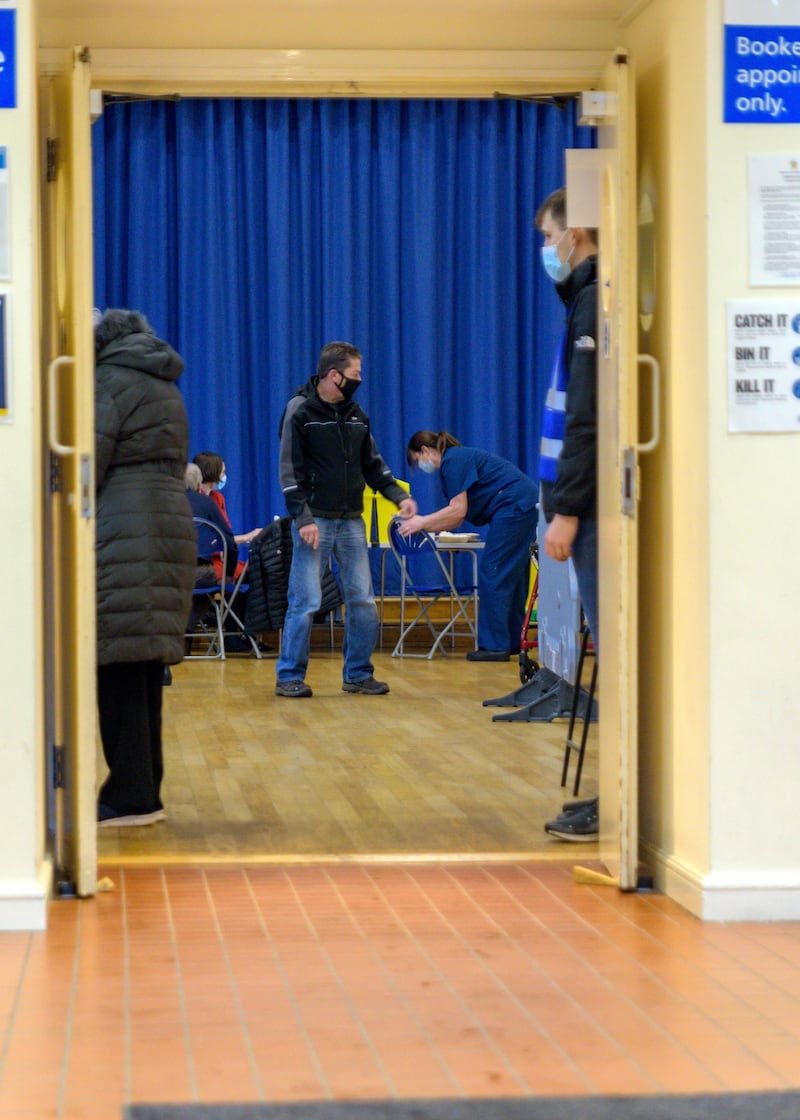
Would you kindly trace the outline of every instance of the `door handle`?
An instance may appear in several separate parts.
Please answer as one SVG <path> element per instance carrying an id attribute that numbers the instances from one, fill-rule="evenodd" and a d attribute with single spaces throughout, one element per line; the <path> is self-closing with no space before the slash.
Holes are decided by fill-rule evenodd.
<path id="1" fill-rule="evenodd" d="M 54 359 L 48 367 L 48 441 L 50 449 L 53 453 L 66 457 L 75 454 L 77 448 L 59 441 L 57 431 L 57 385 L 59 372 L 66 367 L 75 367 L 75 357 L 63 355 Z"/>
<path id="2" fill-rule="evenodd" d="M 640 454 L 654 450 L 660 441 L 660 365 L 652 355 L 640 354 L 637 357 L 637 364 L 650 367 L 651 374 L 652 402 L 652 431 L 651 438 L 647 441 L 638 443 L 635 448 L 636 452 Z"/>

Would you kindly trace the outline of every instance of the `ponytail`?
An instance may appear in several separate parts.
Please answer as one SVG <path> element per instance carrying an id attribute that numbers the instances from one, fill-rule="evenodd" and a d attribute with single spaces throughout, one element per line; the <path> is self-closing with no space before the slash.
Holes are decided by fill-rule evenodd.
<path id="1" fill-rule="evenodd" d="M 435 433 L 429 430 L 419 430 L 411 436 L 407 448 L 407 462 L 409 466 L 415 466 L 414 456 L 426 447 L 436 450 L 442 456 L 448 448 L 461 446 L 460 442 L 446 430 Z"/>

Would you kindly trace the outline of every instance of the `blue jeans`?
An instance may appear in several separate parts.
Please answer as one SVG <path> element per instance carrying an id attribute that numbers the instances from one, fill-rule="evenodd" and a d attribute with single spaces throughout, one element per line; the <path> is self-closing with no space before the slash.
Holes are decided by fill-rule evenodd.
<path id="1" fill-rule="evenodd" d="M 572 560 L 578 585 L 581 602 L 592 637 L 596 652 L 599 653 L 599 610 L 598 587 L 598 533 L 596 520 L 580 518 L 578 532 L 572 546 Z"/>
<path id="2" fill-rule="evenodd" d="M 281 681 L 304 680 L 310 653 L 310 635 L 314 616 L 321 607 L 321 577 L 331 555 L 335 558 L 345 602 L 343 656 L 343 680 L 354 683 L 372 677 L 374 669 L 371 659 L 378 633 L 378 615 L 373 592 L 364 521 L 361 517 L 350 519 L 329 519 L 317 517 L 315 521 L 319 531 L 319 548 L 314 550 L 302 540 L 294 522 L 292 528 L 293 552 L 288 591 L 288 608 L 284 624 L 280 656 L 276 665 L 277 679 Z"/>

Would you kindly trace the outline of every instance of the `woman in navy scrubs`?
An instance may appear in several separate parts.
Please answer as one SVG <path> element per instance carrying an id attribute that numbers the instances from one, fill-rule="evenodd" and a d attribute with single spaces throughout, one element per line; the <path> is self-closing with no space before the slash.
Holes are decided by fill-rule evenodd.
<path id="1" fill-rule="evenodd" d="M 479 590 L 478 649 L 467 653 L 467 659 L 475 661 L 506 661 L 520 650 L 521 627 L 525 618 L 530 566 L 530 546 L 536 536 L 538 489 L 534 482 L 511 462 L 483 450 L 462 446 L 450 433 L 421 430 L 412 435 L 407 448 L 407 463 L 429 473 L 439 471 L 446 505 L 432 513 L 409 518 L 402 523 L 399 531 L 405 536 L 423 530 L 434 532 L 456 530 L 465 520 L 476 526 L 489 525 L 479 569 Z"/>

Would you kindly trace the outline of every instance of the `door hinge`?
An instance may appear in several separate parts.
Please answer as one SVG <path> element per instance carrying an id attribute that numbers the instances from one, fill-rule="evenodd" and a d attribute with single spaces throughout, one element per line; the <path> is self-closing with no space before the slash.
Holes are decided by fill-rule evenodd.
<path id="1" fill-rule="evenodd" d="M 62 464 L 60 458 L 51 452 L 50 455 L 50 472 L 49 487 L 51 493 L 59 493 L 62 489 Z"/>
<path id="2" fill-rule="evenodd" d="M 635 448 L 625 446 L 623 450 L 622 471 L 622 485 L 621 506 L 622 514 L 630 519 L 635 518 L 637 494 L 637 464 Z"/>
<path id="3" fill-rule="evenodd" d="M 80 456 L 79 474 L 80 478 L 80 517 L 86 519 L 93 517 L 93 491 L 91 486 L 92 472 L 92 463 L 91 458 L 87 453 Z"/>
<path id="4" fill-rule="evenodd" d="M 615 91 L 591 90 L 582 92 L 579 96 L 578 113 L 578 124 L 583 126 L 594 127 L 608 123 L 616 118 L 617 114 L 618 98 Z"/>
<path id="5" fill-rule="evenodd" d="M 63 789 L 65 786 L 65 776 L 64 757 L 65 751 L 64 747 L 54 744 L 52 750 L 53 772 L 53 789 Z"/>
<path id="6" fill-rule="evenodd" d="M 58 165 L 59 143 L 57 138 L 52 138 L 48 137 L 46 141 L 46 178 L 47 182 L 53 182 L 57 179 Z"/>

